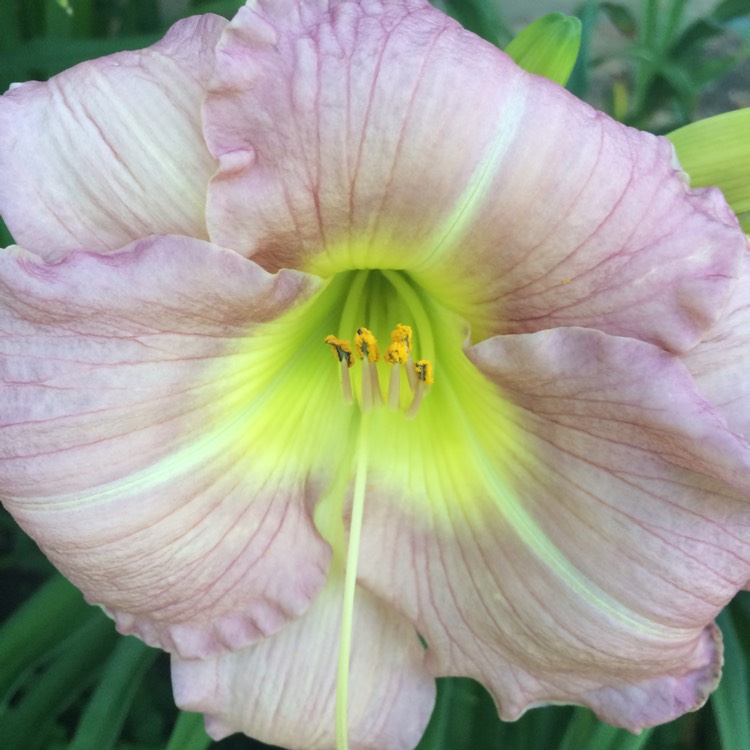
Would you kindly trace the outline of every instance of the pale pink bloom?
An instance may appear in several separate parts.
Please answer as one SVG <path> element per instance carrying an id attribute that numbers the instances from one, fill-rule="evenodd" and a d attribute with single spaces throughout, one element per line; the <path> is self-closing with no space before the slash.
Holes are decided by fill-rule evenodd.
<path id="1" fill-rule="evenodd" d="M 750 576 L 750 388 L 742 369 L 750 348 L 747 240 L 718 190 L 691 191 L 668 141 L 618 125 L 545 79 L 535 78 L 421 0 L 256 0 L 230 22 L 208 15 L 180 22 L 159 45 L 82 64 L 44 83 L 24 83 L 0 99 L 0 210 L 18 243 L 0 257 L 0 486 L 4 504 L 65 574 L 116 619 L 119 629 L 172 652 L 177 703 L 206 713 L 214 737 L 237 731 L 296 748 L 332 748 L 344 567 L 352 498 L 364 504 L 352 633 L 348 728 L 352 748 L 407 749 L 417 744 L 433 706 L 435 675 L 474 676 L 492 692 L 506 720 L 549 701 L 589 705 L 603 720 L 635 730 L 700 707 L 718 680 L 722 649 L 713 618 Z M 367 410 L 363 373 L 379 378 L 387 402 L 388 364 L 352 368 L 352 405 L 325 336 L 349 339 L 364 325 L 385 345 L 398 322 L 413 326 L 414 355 L 432 362 L 436 382 L 429 388 L 398 374 L 394 403 Z"/>

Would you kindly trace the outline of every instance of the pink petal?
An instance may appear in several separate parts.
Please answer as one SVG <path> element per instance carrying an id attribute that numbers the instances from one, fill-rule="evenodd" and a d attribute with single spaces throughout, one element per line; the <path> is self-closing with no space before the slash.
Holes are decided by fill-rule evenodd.
<path id="1" fill-rule="evenodd" d="M 0 212 L 18 243 L 48 259 L 60 258 L 67 251 L 90 248 L 113 250 L 146 235 L 176 233 L 205 238 L 205 192 L 216 164 L 206 149 L 201 130 L 200 107 L 214 62 L 213 49 L 227 21 L 218 16 L 204 15 L 177 22 L 160 42 L 142 51 L 124 52 L 81 64 L 43 83 L 30 82 L 14 88 L 0 99 Z"/>
<path id="2" fill-rule="evenodd" d="M 668 141 L 624 127 L 591 109 L 548 80 L 526 74 L 496 48 L 478 39 L 421 0 L 328 4 L 261 0 L 240 10 L 217 47 L 217 66 L 205 107 L 205 138 L 221 166 L 208 191 L 208 226 L 213 240 L 251 256 L 268 269 L 297 266 L 326 276 L 350 268 L 401 268 L 469 320 L 477 340 L 496 333 L 528 332 L 556 326 L 579 325 L 646 340 L 680 352 L 694 346 L 725 304 L 745 240 L 732 213 L 716 192 L 690 192 Z"/>
<path id="3" fill-rule="evenodd" d="M 409 480 L 411 495 L 384 483 L 366 499 L 361 570 L 363 584 L 390 602 L 414 622 L 427 643 L 435 675 L 465 675 L 478 679 L 493 692 L 504 718 L 515 719 L 528 707 L 548 702 L 572 702 L 590 706 L 606 721 L 634 730 L 671 719 L 703 703 L 719 676 L 722 650 L 711 620 L 750 576 L 750 512 L 746 500 L 750 471 L 749 447 L 726 430 L 720 417 L 699 395 L 681 361 L 647 344 L 583 329 L 560 329 L 532 334 L 494 338 L 468 350 L 469 357 L 498 387 L 509 403 L 505 410 L 473 404 L 472 409 L 487 416 L 462 432 L 436 429 L 423 435 L 431 460 L 422 477 L 415 458 Z M 471 454 L 455 468 L 455 445 L 471 444 Z"/>
<path id="4" fill-rule="evenodd" d="M 744 269 L 727 309 L 717 325 L 711 330 L 704 341 L 684 356 L 683 361 L 694 376 L 701 390 L 710 402 L 719 406 L 731 430 L 750 442 L 750 378 L 748 374 L 748 353 L 750 349 L 750 254 L 746 253 L 744 259 Z"/>
<path id="5" fill-rule="evenodd" d="M 190 238 L 168 237 L 147 239 L 110 255 L 75 253 L 52 265 L 17 247 L 0 255 L 0 376 L 4 394 L 0 409 L 0 481 L 4 504 L 62 572 L 84 591 L 89 601 L 103 605 L 117 620 L 119 629 L 191 658 L 227 647 L 236 649 L 276 630 L 290 618 L 301 614 L 325 580 L 330 551 L 313 526 L 311 511 L 320 491 L 302 463 L 278 462 L 276 453 L 295 447 L 284 424 L 270 432 L 255 403 L 273 397 L 273 380 L 254 392 L 249 388 L 259 368 L 268 370 L 263 325 L 314 291 L 313 279 L 292 271 L 273 276 L 236 254 Z M 293 405 L 286 407 L 291 420 L 298 417 Z"/>
<path id="6" fill-rule="evenodd" d="M 324 588 L 306 615 L 273 637 L 238 653 L 226 653 L 203 662 L 173 659 L 172 674 L 176 702 L 182 709 L 207 713 L 207 732 L 217 740 L 239 730 L 266 743 L 307 750 L 330 750 L 336 745 L 334 711 L 342 592 L 342 583 L 333 581 Z M 424 666 L 424 651 L 411 625 L 364 590 L 356 591 L 348 709 L 349 747 L 353 750 L 413 750 L 425 730 L 434 702 L 436 685 Z"/>

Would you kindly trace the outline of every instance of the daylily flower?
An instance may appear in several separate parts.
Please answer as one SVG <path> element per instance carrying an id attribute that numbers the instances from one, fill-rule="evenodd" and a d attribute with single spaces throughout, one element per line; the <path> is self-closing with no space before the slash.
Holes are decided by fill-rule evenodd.
<path id="1" fill-rule="evenodd" d="M 691 190 L 668 141 L 618 125 L 547 80 L 526 73 L 505 56 L 420 0 L 256 0 L 227 22 L 211 15 L 180 22 L 156 46 L 84 63 L 47 82 L 18 85 L 0 101 L 0 210 L 17 242 L 0 259 L 0 484 L 4 504 L 62 572 L 115 618 L 119 629 L 172 652 L 175 696 L 181 707 L 206 713 L 214 737 L 237 731 L 294 748 L 367 748 L 412 748 L 433 709 L 435 675 L 465 675 L 485 684 L 506 720 L 549 701 L 588 705 L 604 720 L 636 731 L 702 705 L 720 674 L 721 644 L 713 618 L 750 576 L 750 394 L 740 371 L 748 349 L 749 271 L 746 238 L 718 190 Z"/>

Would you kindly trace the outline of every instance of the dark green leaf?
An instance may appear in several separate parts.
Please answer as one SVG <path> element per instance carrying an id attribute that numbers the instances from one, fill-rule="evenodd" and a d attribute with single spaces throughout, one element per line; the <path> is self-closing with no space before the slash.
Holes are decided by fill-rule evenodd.
<path id="1" fill-rule="evenodd" d="M 513 35 L 511 31 L 502 18 L 500 10 L 501 4 L 482 0 L 442 0 L 438 7 L 442 6 L 444 10 L 466 28 L 498 46 L 504 46 L 509 42 Z"/>
<path id="2" fill-rule="evenodd" d="M 711 13 L 712 18 L 721 23 L 725 23 L 734 19 L 744 17 L 750 17 L 750 5 L 747 0 L 723 0 Z"/>
<path id="3" fill-rule="evenodd" d="M 617 3 L 603 2 L 599 5 L 601 9 L 610 21 L 621 34 L 630 39 L 635 39 L 638 31 L 638 26 L 636 18 L 629 7 Z"/>
<path id="4" fill-rule="evenodd" d="M 10 691 L 21 676 L 62 641 L 74 632 L 94 614 L 99 616 L 98 612 L 86 604 L 81 593 L 61 575 L 56 574 L 30 598 L 0 627 L 0 705 L 6 700 Z"/>
<path id="5" fill-rule="evenodd" d="M 105 666 L 99 683 L 83 713 L 69 750 L 109 750 L 114 746 L 140 683 L 159 652 L 147 646 L 136 638 L 129 637 L 120 639 Z"/>
<path id="6" fill-rule="evenodd" d="M 169 18 L 169 24 L 180 18 L 196 14 L 213 13 L 224 16 L 230 20 L 245 3 L 244 0 L 207 0 L 203 2 L 196 3 L 180 14 Z"/>
<path id="7" fill-rule="evenodd" d="M 722 631 L 724 643 L 724 664 L 722 678 L 718 688 L 711 696 L 710 703 L 714 713 L 721 741 L 721 745 L 724 750 L 746 747 L 750 736 L 750 696 L 749 677 L 747 665 L 735 624 L 729 610 L 724 610 L 717 619 Z"/>
<path id="8" fill-rule="evenodd" d="M 180 712 L 167 746 L 164 750 L 206 750 L 211 744 L 211 738 L 207 735 L 203 726 L 204 722 L 204 717 L 200 714 L 184 712 Z"/>
<path id="9" fill-rule="evenodd" d="M 47 738 L 59 714 L 73 703 L 97 677 L 101 665 L 114 646 L 117 638 L 113 624 L 100 612 L 92 608 L 88 620 L 72 635 L 61 644 L 43 671 L 33 679 L 24 683 L 21 698 L 5 713 L 0 730 L 0 747 L 28 750 L 40 750 L 48 748 Z"/>
<path id="10" fill-rule="evenodd" d="M 592 63 L 591 52 L 592 40 L 598 15 L 598 5 L 596 0 L 587 0 L 577 14 L 581 22 L 581 41 L 577 60 L 567 84 L 567 88 L 578 97 L 584 98 L 589 92 Z"/>
<path id="11" fill-rule="evenodd" d="M 580 708 L 575 710 L 562 741 L 558 746 L 557 750 L 582 750 L 582 748 L 590 748 L 598 750 L 640 750 L 646 746 L 652 730 L 645 730 L 637 735 L 622 729 L 616 728 L 600 722 L 592 712 L 586 709 Z"/>

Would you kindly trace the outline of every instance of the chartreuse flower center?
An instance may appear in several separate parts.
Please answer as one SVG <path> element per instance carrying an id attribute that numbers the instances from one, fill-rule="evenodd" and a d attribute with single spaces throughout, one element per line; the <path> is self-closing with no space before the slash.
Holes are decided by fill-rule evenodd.
<path id="1" fill-rule="evenodd" d="M 330 576 L 344 582 L 336 712 L 337 748 L 347 748 L 348 673 L 358 556 L 367 488 L 376 480 L 378 487 L 398 496 L 420 498 L 436 507 L 425 507 L 425 518 L 439 514 L 446 494 L 457 504 L 463 502 L 457 488 L 466 484 L 467 468 L 486 451 L 476 447 L 482 436 L 495 447 L 509 432 L 503 423 L 504 402 L 461 350 L 470 328 L 466 320 L 443 304 L 425 285 L 403 270 L 361 269 L 334 273 L 315 296 L 273 324 L 270 337 L 264 337 L 274 349 L 285 347 L 284 369 L 276 373 L 270 400 L 282 399 L 277 420 L 264 442 L 269 447 L 281 430 L 286 466 L 295 465 L 314 477 L 327 474 L 326 485 L 315 511 L 315 524 L 334 550 Z M 275 363 L 283 355 L 273 353 L 267 359 Z M 349 516 L 348 535 L 342 518 Z"/>
<path id="2" fill-rule="evenodd" d="M 509 456 L 518 450 L 510 406 L 462 352 L 471 322 L 447 307 L 428 285 L 403 270 L 361 269 L 335 272 L 312 298 L 254 332 L 251 351 L 241 351 L 224 388 L 232 408 L 231 421 L 246 426 L 242 437 L 260 475 L 277 480 L 280 485 L 308 488 L 316 526 L 333 550 L 330 577 L 343 581 L 344 588 L 337 700 L 337 747 L 346 748 L 348 669 L 359 543 L 366 495 L 375 482 L 378 490 L 424 506 L 424 517 L 451 525 L 451 514 L 471 512 L 469 497 L 482 494 L 480 485 L 502 482 L 489 457 L 506 448 Z M 350 517 L 347 534 L 343 518 Z"/>

